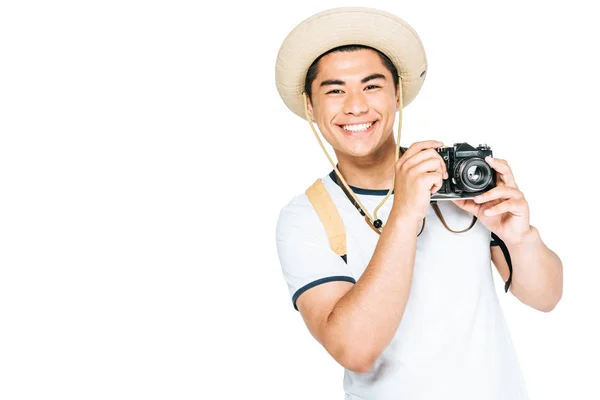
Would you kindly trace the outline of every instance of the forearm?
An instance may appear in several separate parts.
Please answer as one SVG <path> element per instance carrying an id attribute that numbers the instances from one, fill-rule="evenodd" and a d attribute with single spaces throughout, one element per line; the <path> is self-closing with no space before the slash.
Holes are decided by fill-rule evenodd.
<path id="1" fill-rule="evenodd" d="M 394 213 L 393 208 L 388 221 L 382 232 L 369 264 L 352 289 L 339 300 L 329 316 L 328 323 L 331 334 L 341 342 L 347 358 L 354 358 L 353 364 L 369 365 L 374 362 L 391 341 L 400 323 L 408 298 L 412 280 L 416 248 L 416 242 L 420 221 Z"/>
<path id="2" fill-rule="evenodd" d="M 506 243 L 513 264 L 512 293 L 522 302 L 540 311 L 551 311 L 562 297 L 563 277 L 562 262 L 558 256 L 544 244 L 537 229 L 532 226 L 529 234 L 519 243 Z"/>

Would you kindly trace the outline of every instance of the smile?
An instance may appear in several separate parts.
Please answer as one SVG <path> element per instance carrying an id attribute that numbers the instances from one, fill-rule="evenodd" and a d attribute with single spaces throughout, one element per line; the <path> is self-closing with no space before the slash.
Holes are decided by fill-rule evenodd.
<path id="1" fill-rule="evenodd" d="M 357 124 L 340 125 L 340 126 L 344 131 L 352 133 L 364 133 L 368 131 L 375 125 L 377 121 L 372 121 L 374 122 Z"/>

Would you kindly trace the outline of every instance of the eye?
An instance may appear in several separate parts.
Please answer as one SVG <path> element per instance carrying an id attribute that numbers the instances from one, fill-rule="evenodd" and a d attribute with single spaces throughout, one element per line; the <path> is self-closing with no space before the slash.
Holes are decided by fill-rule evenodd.
<path id="1" fill-rule="evenodd" d="M 334 89 L 332 90 L 327 92 L 326 94 L 338 94 L 342 93 L 342 90 L 338 89 Z"/>
<path id="2" fill-rule="evenodd" d="M 370 85 L 368 86 L 364 89 L 368 89 L 366 90 L 373 88 L 371 89 L 380 88 L 380 86 L 376 85 Z"/>

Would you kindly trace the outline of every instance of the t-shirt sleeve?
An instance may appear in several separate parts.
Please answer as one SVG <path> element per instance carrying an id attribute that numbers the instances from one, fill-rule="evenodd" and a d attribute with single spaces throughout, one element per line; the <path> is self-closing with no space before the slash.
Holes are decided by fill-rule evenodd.
<path id="1" fill-rule="evenodd" d="M 326 232 L 316 212 L 307 198 L 299 195 L 280 211 L 276 229 L 276 241 L 278 254 L 284 278 L 287 283 L 294 308 L 298 310 L 296 303 L 298 297 L 308 290 L 316 286 L 327 282 L 338 281 L 356 282 L 346 262 L 330 248 Z"/>

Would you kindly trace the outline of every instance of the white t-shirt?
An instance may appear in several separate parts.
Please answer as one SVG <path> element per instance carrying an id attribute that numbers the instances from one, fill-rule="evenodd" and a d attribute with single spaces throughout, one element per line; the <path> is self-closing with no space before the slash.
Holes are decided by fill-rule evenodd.
<path id="1" fill-rule="evenodd" d="M 395 336 L 368 373 L 358 373 L 345 369 L 344 382 L 345 399 L 443 400 L 526 400 L 528 396 L 519 363 L 493 282 L 490 247 L 491 233 L 479 220 L 471 230 L 458 234 L 446 229 L 436 215 L 433 208 L 429 206 L 424 232 L 418 237 L 411 290 L 405 310 Z M 294 306 L 297 298 L 308 289 L 328 281 L 341 280 L 355 283 L 368 265 L 380 237 L 368 225 L 337 183 L 333 172 L 321 178 L 338 209 L 345 226 L 347 241 L 347 263 L 330 249 L 326 232 L 317 214 L 305 193 L 295 196 L 280 212 L 276 230 L 277 249 L 282 269 Z M 437 203 L 449 227 L 456 231 L 470 226 L 473 216 L 447 200 Z M 388 190 L 371 190 L 351 187 L 371 215 Z M 393 202 L 393 193 L 376 214 L 385 224 Z"/>

